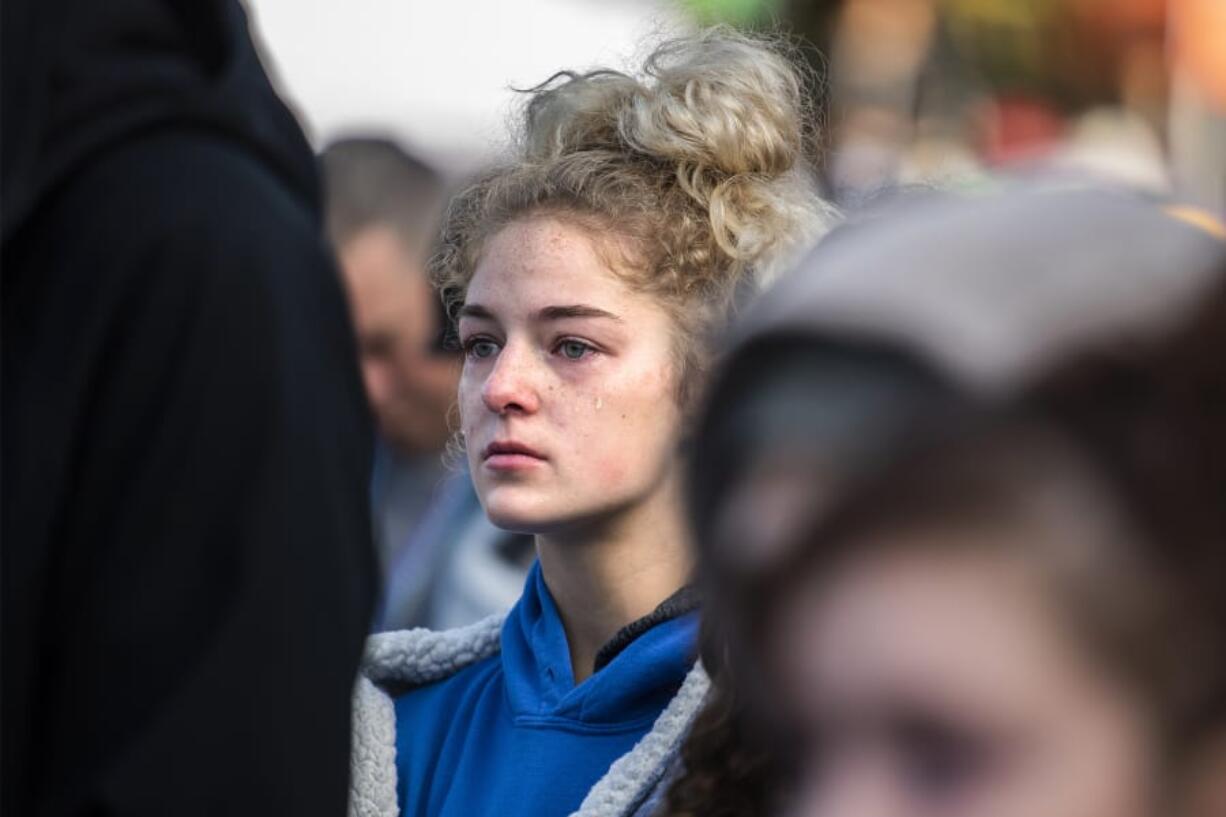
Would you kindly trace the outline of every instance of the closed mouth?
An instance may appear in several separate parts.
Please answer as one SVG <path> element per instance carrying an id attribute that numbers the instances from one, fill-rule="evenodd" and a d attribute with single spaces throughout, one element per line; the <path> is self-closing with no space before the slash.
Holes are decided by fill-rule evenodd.
<path id="1" fill-rule="evenodd" d="M 546 459 L 543 455 L 526 445 L 512 441 L 505 441 L 503 442 L 493 442 L 486 447 L 483 452 L 483 459 L 488 459 L 491 457 L 501 455 L 519 455 L 526 456 L 538 459 Z"/>

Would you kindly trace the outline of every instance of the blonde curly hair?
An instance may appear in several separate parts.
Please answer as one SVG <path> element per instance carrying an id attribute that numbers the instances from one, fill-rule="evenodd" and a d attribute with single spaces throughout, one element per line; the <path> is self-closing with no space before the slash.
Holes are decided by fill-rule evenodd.
<path id="1" fill-rule="evenodd" d="M 650 54 L 638 76 L 607 69 L 559 73 L 530 91 L 512 160 L 489 171 L 452 200 L 444 221 L 441 248 L 431 263 L 432 279 L 452 313 L 461 305 L 486 241 L 511 221 L 545 215 L 584 228 L 610 255 L 610 268 L 636 290 L 654 294 L 673 317 L 678 331 L 679 402 L 689 406 L 710 358 L 708 340 L 745 293 L 755 291 L 798 251 L 824 231 L 834 212 L 816 193 L 805 157 L 815 129 L 808 104 L 811 78 L 780 42 L 717 28 L 663 43 Z"/>

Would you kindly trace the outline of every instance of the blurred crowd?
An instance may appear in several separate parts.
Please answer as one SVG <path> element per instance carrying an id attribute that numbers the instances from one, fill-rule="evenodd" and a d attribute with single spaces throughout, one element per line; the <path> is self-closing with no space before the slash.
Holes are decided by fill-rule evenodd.
<path id="1" fill-rule="evenodd" d="M 525 93 L 508 150 L 473 175 L 435 166 L 398 138 L 364 128 L 314 147 L 270 84 L 236 0 L 132 0 L 114 5 L 7 0 L 3 10 L 3 571 L 3 813 L 15 815 L 242 814 L 929 817 L 1226 817 L 1226 4 L 1213 0 L 846 0 L 684 4 L 696 23 L 628 71 L 568 66 Z"/>

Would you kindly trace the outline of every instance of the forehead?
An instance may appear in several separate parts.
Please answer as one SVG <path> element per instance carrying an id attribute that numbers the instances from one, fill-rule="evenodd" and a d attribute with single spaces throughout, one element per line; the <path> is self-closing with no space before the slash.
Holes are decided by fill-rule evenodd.
<path id="1" fill-rule="evenodd" d="M 533 309 L 556 303 L 586 303 L 622 313 L 642 308 L 650 299 L 631 290 L 610 266 L 608 256 L 584 229 L 553 218 L 541 216 L 512 222 L 501 229 L 488 240 L 467 291 L 466 300 L 471 303 L 479 303 L 495 312 L 513 311 L 518 308 Z"/>
<path id="2" fill-rule="evenodd" d="M 344 275 L 351 283 L 366 285 L 402 286 L 416 288 L 422 285 L 428 286 L 423 264 L 392 228 L 382 225 L 374 225 L 359 232 L 340 247 L 338 254 Z"/>
<path id="3" fill-rule="evenodd" d="M 901 696 L 941 701 L 969 711 L 987 711 L 1007 700 L 1020 706 L 1050 697 L 1055 689 L 1081 685 L 1084 667 L 1047 595 L 1043 581 L 1025 561 L 995 549 L 988 552 L 958 546 L 958 537 L 991 535 L 983 532 L 951 530 L 914 532 L 915 542 L 868 543 L 865 554 L 844 564 L 823 580 L 810 581 L 785 606 L 783 622 L 789 649 L 779 657 L 794 680 L 806 679 L 837 699 L 866 701 Z"/>
<path id="4" fill-rule="evenodd" d="M 364 230 L 339 249 L 338 256 L 343 277 L 350 302 L 364 320 L 385 317 L 393 319 L 406 309 L 415 313 L 429 311 L 434 295 L 421 264 L 390 228 L 378 226 Z"/>

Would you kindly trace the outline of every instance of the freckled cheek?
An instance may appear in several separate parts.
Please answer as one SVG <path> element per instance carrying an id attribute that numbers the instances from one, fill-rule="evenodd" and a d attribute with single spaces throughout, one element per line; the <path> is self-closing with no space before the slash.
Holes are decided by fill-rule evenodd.
<path id="1" fill-rule="evenodd" d="M 457 402 L 460 416 L 461 430 L 467 433 L 481 415 L 484 404 L 481 391 L 485 380 L 471 373 L 465 373 L 459 384 L 457 396 Z"/>
<path id="2" fill-rule="evenodd" d="M 581 441 L 578 450 L 587 470 L 595 482 L 602 485 L 618 485 L 654 470 L 653 465 L 670 443 L 672 429 L 660 426 L 667 414 L 652 406 L 642 405 L 637 401 L 624 402 L 603 395 L 601 409 L 594 408 L 596 398 L 592 398 L 586 417 L 576 419 L 574 438 Z"/>

